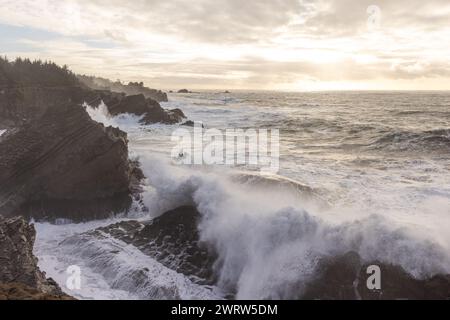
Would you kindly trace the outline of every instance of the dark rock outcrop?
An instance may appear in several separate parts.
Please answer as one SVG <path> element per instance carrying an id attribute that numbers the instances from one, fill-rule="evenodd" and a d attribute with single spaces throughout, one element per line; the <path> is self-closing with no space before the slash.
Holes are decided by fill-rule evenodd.
<path id="1" fill-rule="evenodd" d="M 40 270 L 37 265 L 38 260 L 33 254 L 33 249 L 36 233 L 33 225 L 29 225 L 23 218 L 17 217 L 8 219 L 0 218 L 0 300 L 7 299 L 13 300 L 22 299 L 71 299 L 61 291 L 61 289 L 54 280 L 46 278 L 45 273 Z"/>
<path id="2" fill-rule="evenodd" d="M 75 220 L 86 220 L 104 217 L 113 213 L 126 211 L 131 206 L 130 185 L 135 168 L 128 159 L 127 137 L 125 133 L 112 127 L 107 128 L 91 119 L 82 106 L 76 104 L 50 105 L 41 117 L 25 124 L 0 142 L 0 211 L 4 215 L 13 215 L 20 214 L 38 219 L 69 218 Z"/>
<path id="3" fill-rule="evenodd" d="M 77 86 L 69 87 L 56 87 L 52 88 L 40 87 L 18 87 L 3 89 L 0 90 L 0 129 L 12 128 L 41 117 L 45 114 L 48 108 L 69 104 L 76 104 L 81 105 L 85 102 L 93 107 L 97 107 L 103 101 L 112 115 L 116 115 L 124 113 L 129 113 L 144 117 L 140 120 L 146 124 L 160 123 L 169 124 L 173 124 L 181 122 L 186 117 L 180 109 L 169 110 L 163 109 L 158 102 L 150 98 L 146 98 L 143 94 L 128 96 L 123 93 L 119 93 L 103 90 L 93 90 Z"/>
<path id="4" fill-rule="evenodd" d="M 204 129 L 205 128 L 207 127 L 201 122 L 195 122 L 193 121 L 189 120 L 181 124 L 182 126 L 191 127 L 195 127 L 196 125 Z"/>
<path id="5" fill-rule="evenodd" d="M 190 120 L 189 120 L 185 122 L 181 125 L 184 126 L 193 127 L 195 126 L 195 122 Z"/>
<path id="6" fill-rule="evenodd" d="M 333 257 L 323 259 L 319 264 L 318 277 L 308 285 L 304 293 L 299 298 L 305 299 L 336 300 L 394 300 L 398 299 L 421 300 L 445 300 L 450 299 L 450 275 L 440 275 L 424 280 L 419 280 L 414 278 L 399 266 L 391 265 L 379 262 L 375 262 L 367 264 L 363 264 L 360 257 L 357 253 L 351 252 L 343 256 Z M 367 281 L 370 276 L 367 272 L 368 267 L 372 265 L 380 266 L 381 272 L 381 290 L 368 290 Z"/>
<path id="7" fill-rule="evenodd" d="M 183 93 L 187 94 L 188 93 L 192 93 L 188 90 L 186 89 L 182 89 L 177 92 L 179 93 Z"/>
<path id="8" fill-rule="evenodd" d="M 167 267 L 189 277 L 192 281 L 202 284 L 213 284 L 216 280 L 213 270 L 213 266 L 216 259 L 216 254 L 209 248 L 205 244 L 200 242 L 199 237 L 198 226 L 200 215 L 196 209 L 192 207 L 181 207 L 174 210 L 170 211 L 155 219 L 146 223 L 134 221 L 125 221 L 93 231 L 99 236 L 106 233 L 117 239 L 121 240 L 136 247 L 146 254 L 154 258 Z"/>
<path id="9" fill-rule="evenodd" d="M 90 105 L 97 107 L 102 100 L 107 107 L 111 115 L 115 116 L 121 114 L 128 113 L 133 114 L 138 116 L 142 116 L 141 122 L 147 124 L 159 123 L 170 124 L 175 124 L 180 122 L 187 117 L 180 109 L 168 110 L 163 109 L 159 103 L 153 99 L 147 98 L 142 94 L 129 96 L 109 92 L 99 91 L 97 96 L 91 95 L 87 100 Z"/>

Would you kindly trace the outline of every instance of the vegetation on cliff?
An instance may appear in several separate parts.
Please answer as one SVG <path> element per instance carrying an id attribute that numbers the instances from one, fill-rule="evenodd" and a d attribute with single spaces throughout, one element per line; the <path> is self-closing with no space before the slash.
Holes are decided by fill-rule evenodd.
<path id="1" fill-rule="evenodd" d="M 18 58 L 14 61 L 10 61 L 5 57 L 0 57 L 0 87 L 31 86 L 53 87 L 66 86 L 78 86 L 80 83 L 74 73 L 65 65 L 61 67 L 53 62 Z"/>
<path id="2" fill-rule="evenodd" d="M 78 77 L 79 81 L 88 87 L 95 90 L 108 90 L 113 92 L 124 93 L 128 95 L 137 95 L 141 94 L 148 98 L 152 99 L 159 102 L 168 102 L 167 94 L 159 90 L 149 88 L 145 86 L 143 82 L 129 82 L 127 85 L 118 80 L 114 82 L 104 78 L 92 76 L 80 75 Z"/>

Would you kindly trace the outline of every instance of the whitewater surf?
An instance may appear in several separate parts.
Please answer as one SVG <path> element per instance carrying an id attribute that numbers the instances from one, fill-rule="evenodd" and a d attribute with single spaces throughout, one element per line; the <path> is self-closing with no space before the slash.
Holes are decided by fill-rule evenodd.
<path id="1" fill-rule="evenodd" d="M 181 165 L 174 163 L 171 154 L 173 143 L 171 136 L 177 125 L 140 125 L 139 117 L 128 115 L 110 116 L 104 104 L 96 109 L 85 105 L 91 117 L 98 122 L 118 127 L 128 133 L 131 157 L 139 161 L 146 178 L 142 198 L 146 211 L 137 206 L 125 217 L 82 224 L 37 224 L 38 235 L 35 251 L 40 260 L 40 266 L 65 289 L 66 267 L 74 264 L 81 266 L 86 279 L 79 293 L 69 292 L 80 299 L 227 299 L 287 299 L 296 297 L 317 274 L 318 266 L 322 258 L 343 255 L 350 251 L 357 252 L 365 262 L 376 261 L 401 266 L 417 279 L 450 273 L 450 237 L 447 231 L 450 225 L 450 160 L 444 151 L 450 147 L 448 130 L 435 130 L 449 125 L 449 117 L 441 117 L 441 106 L 449 99 L 447 95 L 432 95 L 433 101 L 420 115 L 422 119 L 399 112 L 399 100 L 404 103 L 418 100 L 416 95 L 389 93 L 380 94 L 324 93 L 299 94 L 238 92 L 230 95 L 210 92 L 186 95 L 173 94 L 165 105 L 168 109 L 181 107 L 190 119 L 201 121 L 209 128 L 278 128 L 281 140 L 280 171 L 278 175 L 261 176 L 258 170 L 250 167 Z M 126 233 L 132 231 L 137 235 L 151 221 L 166 212 L 183 206 L 195 207 L 200 215 L 194 232 L 198 232 L 199 241 L 214 252 L 214 261 L 210 266 L 214 276 L 214 283 L 168 268 L 177 257 L 162 258 L 146 254 L 131 240 L 124 241 Z M 121 222 L 116 229 L 100 229 Z M 131 220 L 142 224 L 126 224 Z"/>

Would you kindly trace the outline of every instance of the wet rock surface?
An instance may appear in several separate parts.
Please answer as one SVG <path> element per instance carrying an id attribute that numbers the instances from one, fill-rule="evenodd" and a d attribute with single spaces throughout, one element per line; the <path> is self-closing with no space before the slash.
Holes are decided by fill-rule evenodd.
<path id="1" fill-rule="evenodd" d="M 99 236 L 103 233 L 109 234 L 115 238 L 133 245 L 147 255 L 154 258 L 165 266 L 189 277 L 193 282 L 201 284 L 213 284 L 216 280 L 213 269 L 214 263 L 216 260 L 216 254 L 203 243 L 199 241 L 198 223 L 201 216 L 196 209 L 192 207 L 181 207 L 174 210 L 170 211 L 151 221 L 142 223 L 137 221 L 125 221 L 93 231 Z"/>

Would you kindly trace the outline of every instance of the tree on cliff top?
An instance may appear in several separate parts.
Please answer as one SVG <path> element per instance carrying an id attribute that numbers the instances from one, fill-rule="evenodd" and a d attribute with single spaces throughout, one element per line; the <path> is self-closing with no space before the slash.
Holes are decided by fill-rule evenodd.
<path id="1" fill-rule="evenodd" d="M 76 75 L 70 71 L 67 66 L 61 67 L 52 62 L 37 60 L 32 61 L 28 59 L 17 58 L 15 61 L 10 61 L 6 58 L 0 57 L 0 87 L 23 86 L 40 86 L 47 87 L 70 86 L 80 85 Z"/>

